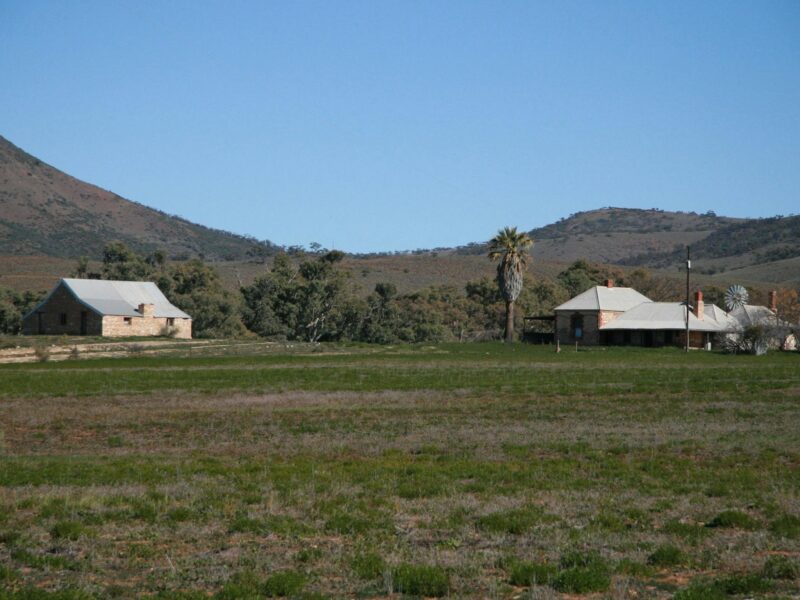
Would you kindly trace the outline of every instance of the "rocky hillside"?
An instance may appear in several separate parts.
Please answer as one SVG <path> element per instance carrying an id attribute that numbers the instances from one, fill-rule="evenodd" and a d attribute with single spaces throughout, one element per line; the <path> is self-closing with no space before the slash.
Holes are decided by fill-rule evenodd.
<path id="1" fill-rule="evenodd" d="M 42 255 L 56 257 L 99 256 L 107 241 L 120 240 L 141 253 L 162 249 L 172 258 L 204 257 L 209 260 L 238 260 L 270 253 L 274 248 L 269 243 L 202 226 L 125 199 L 113 193 L 76 179 L 37 159 L 0 136 L 0 255 Z"/>
<path id="2" fill-rule="evenodd" d="M 582 258 L 603 263 L 671 270 L 682 268 L 687 245 L 691 245 L 693 262 L 697 271 L 708 274 L 722 273 L 746 268 L 748 277 L 758 276 L 758 270 L 771 271 L 770 279 L 783 281 L 795 279 L 786 271 L 800 256 L 800 216 L 777 217 L 761 219 L 741 219 L 717 216 L 713 213 L 670 212 L 654 209 L 603 208 L 574 214 L 557 222 L 528 232 L 536 242 L 534 254 L 538 260 L 567 262 Z M 455 252 L 466 254 L 485 254 L 487 244 L 472 244 Z"/>
<path id="3" fill-rule="evenodd" d="M 656 209 L 632 209 L 611 207 L 576 213 L 549 225 L 529 231 L 536 243 L 535 254 L 540 260 L 571 261 L 583 258 L 605 263 L 624 263 L 638 256 L 671 253 L 677 248 L 696 243 L 724 227 L 738 223 L 743 220 L 717 216 L 712 213 L 702 214 L 664 211 Z M 486 244 L 472 244 L 458 252 L 485 253 Z"/>

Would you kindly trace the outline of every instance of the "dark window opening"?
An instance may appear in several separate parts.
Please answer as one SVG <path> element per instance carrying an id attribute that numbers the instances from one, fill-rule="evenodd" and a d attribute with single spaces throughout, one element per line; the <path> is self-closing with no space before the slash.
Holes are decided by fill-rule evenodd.
<path id="1" fill-rule="evenodd" d="M 130 317 L 124 317 L 124 323 L 127 325 L 131 325 L 132 323 L 132 318 Z"/>
<path id="2" fill-rule="evenodd" d="M 60 316 L 60 325 L 65 326 L 63 325 L 67 325 L 67 314 L 65 313 L 61 313 Z"/>
<path id="3" fill-rule="evenodd" d="M 582 339 L 583 335 L 584 327 L 583 320 L 583 316 L 579 314 L 575 314 L 571 316 L 570 325 L 570 329 L 572 337 L 577 340 Z"/>
<path id="4" fill-rule="evenodd" d="M 175 323 L 175 319 L 173 318 L 167 318 L 167 326 L 172 327 L 173 327 Z"/>

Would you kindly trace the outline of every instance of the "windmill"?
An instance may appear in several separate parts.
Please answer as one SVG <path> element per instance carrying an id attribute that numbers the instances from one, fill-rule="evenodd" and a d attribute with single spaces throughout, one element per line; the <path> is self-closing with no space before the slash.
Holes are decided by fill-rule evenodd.
<path id="1" fill-rule="evenodd" d="M 735 284 L 730 286 L 724 295 L 724 299 L 727 310 L 730 312 L 747 304 L 749 299 L 749 295 L 746 289 L 742 286 L 738 284 Z"/>

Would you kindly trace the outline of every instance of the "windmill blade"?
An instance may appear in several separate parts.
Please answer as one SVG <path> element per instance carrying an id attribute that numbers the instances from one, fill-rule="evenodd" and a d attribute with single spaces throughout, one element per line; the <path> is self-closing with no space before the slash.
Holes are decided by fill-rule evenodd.
<path id="1" fill-rule="evenodd" d="M 729 312 L 737 308 L 746 305 L 749 299 L 749 295 L 746 289 L 742 286 L 738 284 L 734 284 L 728 288 L 724 295 L 724 299 L 726 307 Z"/>

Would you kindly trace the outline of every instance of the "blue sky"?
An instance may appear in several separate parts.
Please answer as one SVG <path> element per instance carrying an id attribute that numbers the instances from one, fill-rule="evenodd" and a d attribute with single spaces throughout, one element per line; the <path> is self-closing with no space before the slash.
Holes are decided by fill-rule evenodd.
<path id="1" fill-rule="evenodd" d="M 800 1 L 741 2 L 463 1 L 177 2 L 0 0 L 0 135 L 68 173 L 142 203 L 208 225 L 288 244 L 318 243 L 351 251 L 408 249 L 454 245 L 487 239 L 500 227 L 513 224 L 528 229 L 580 211 L 605 206 L 650 207 L 756 217 L 800 212 Z"/>

